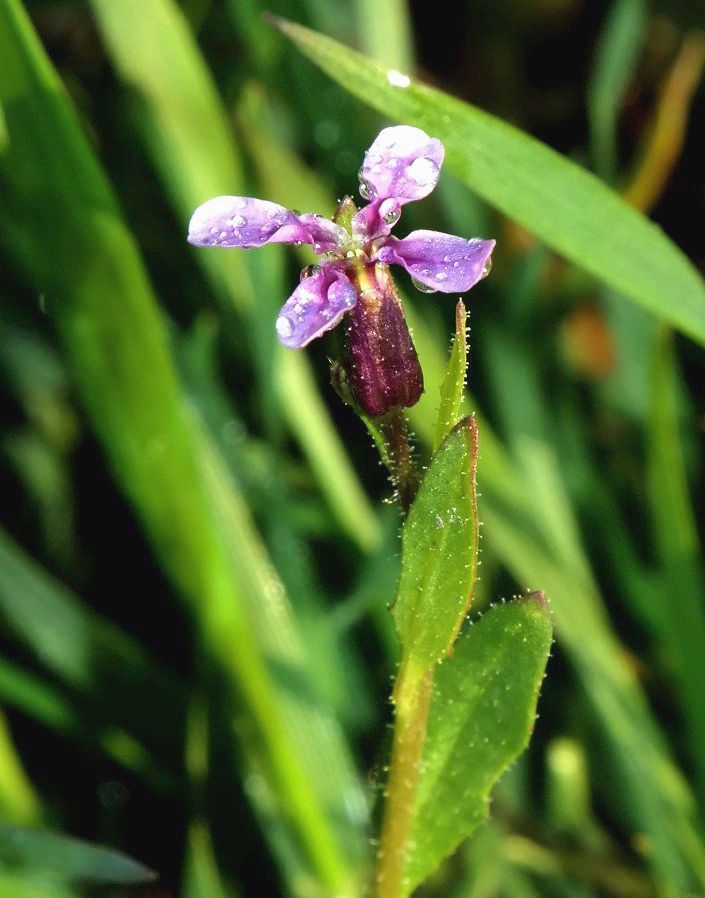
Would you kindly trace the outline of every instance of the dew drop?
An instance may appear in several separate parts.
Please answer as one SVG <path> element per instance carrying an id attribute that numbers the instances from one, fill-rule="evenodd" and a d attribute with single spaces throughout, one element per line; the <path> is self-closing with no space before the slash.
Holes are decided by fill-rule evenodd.
<path id="1" fill-rule="evenodd" d="M 442 271 L 441 271 L 436 274 L 436 280 L 440 281 L 444 281 L 447 277 L 447 273 Z"/>
<path id="2" fill-rule="evenodd" d="M 397 209 L 392 209 L 383 215 L 383 221 L 388 225 L 394 225 L 399 219 L 401 214 L 401 210 Z"/>
<path id="3" fill-rule="evenodd" d="M 410 86 L 411 80 L 408 76 L 394 69 L 390 69 L 387 73 L 387 79 L 389 84 L 395 87 L 406 88 Z"/>
<path id="4" fill-rule="evenodd" d="M 492 266 L 492 256 L 488 257 L 483 266 L 481 277 L 483 278 L 487 277 L 491 270 Z"/>
<path id="5" fill-rule="evenodd" d="M 419 157 L 410 165 L 407 171 L 408 176 L 420 186 L 425 186 L 434 182 L 438 175 L 439 170 L 437 164 L 431 159 L 424 157 Z"/>
<path id="6" fill-rule="evenodd" d="M 275 325 L 277 333 L 281 338 L 289 338 L 293 333 L 294 328 L 290 320 L 284 316 L 279 316 Z"/>
<path id="7" fill-rule="evenodd" d="M 413 285 L 421 292 L 428 294 L 438 292 L 436 288 L 423 283 L 412 276 L 411 280 Z"/>
<path id="8" fill-rule="evenodd" d="M 234 216 L 230 219 L 228 223 L 234 228 L 241 228 L 247 224 L 246 218 L 242 215 L 239 214 Z"/>

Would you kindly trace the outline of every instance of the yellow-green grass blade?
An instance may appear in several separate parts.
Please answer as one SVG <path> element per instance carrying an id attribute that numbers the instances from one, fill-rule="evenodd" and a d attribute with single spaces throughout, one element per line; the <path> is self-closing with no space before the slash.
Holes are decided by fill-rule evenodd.
<path id="1" fill-rule="evenodd" d="M 2 231 L 18 230 L 23 238 L 12 246 L 30 274 L 47 292 L 47 309 L 56 324 L 86 408 L 105 449 L 113 473 L 134 506 L 165 569 L 189 601 L 204 647 L 231 681 L 262 763 L 262 772 L 299 849 L 322 887 L 345 896 L 356 895 L 357 858 L 351 848 L 359 831 L 351 822 L 347 806 L 329 809 L 346 790 L 322 796 L 318 780 L 312 781 L 297 747 L 292 749 L 292 720 L 301 738 L 319 739 L 309 756 L 337 755 L 329 766 L 339 768 L 347 759 L 346 746 L 333 729 L 327 741 L 320 739 L 321 728 L 308 725 L 307 714 L 320 718 L 324 712 L 282 694 L 282 682 L 274 683 L 252 623 L 263 602 L 284 611 L 276 637 L 288 649 L 295 674 L 299 674 L 302 655 L 293 627 L 285 632 L 289 605 L 271 577 L 265 591 L 248 592 L 259 580 L 264 554 L 256 548 L 233 545 L 224 532 L 221 510 L 214 506 L 211 471 L 205 471 L 205 448 L 181 393 L 167 345 L 164 326 L 136 247 L 119 214 L 111 191 L 85 139 L 70 104 L 19 3 L 5 0 L 0 5 L 0 45 L 5 62 L 1 98 L 10 139 L 0 159 L 0 175 L 7 200 Z M 242 565 L 257 565 L 245 580 Z M 248 551 L 244 561 L 236 553 Z"/>
<path id="2" fill-rule="evenodd" d="M 196 206 L 215 195 L 246 195 L 248 188 L 238 148 L 211 74 L 180 9 L 172 0 L 126 0 L 117 5 L 111 0 L 92 0 L 92 6 L 115 68 L 136 101 L 140 134 L 182 226 L 174 236 L 184 248 L 187 223 Z M 341 528 L 367 551 L 376 543 L 377 530 L 373 512 L 319 394 L 311 388 L 312 373 L 305 354 L 284 349 L 273 339 L 266 369 L 269 382 L 278 400 L 278 408 L 298 441 Z M 240 250 L 187 250 L 194 253 L 220 299 L 237 306 L 253 331 L 262 315 L 271 314 L 270 326 L 273 334 L 275 316 L 270 303 L 261 301 L 265 287 L 257 275 L 259 263 Z"/>

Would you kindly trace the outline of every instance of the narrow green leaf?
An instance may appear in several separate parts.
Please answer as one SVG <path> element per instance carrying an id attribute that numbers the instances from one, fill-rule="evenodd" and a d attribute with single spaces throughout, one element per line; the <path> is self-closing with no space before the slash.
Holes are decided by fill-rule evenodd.
<path id="1" fill-rule="evenodd" d="M 434 89 L 414 82 L 400 87 L 387 68 L 333 40 L 285 20 L 276 20 L 279 27 L 313 62 L 354 95 L 395 120 L 420 127 L 444 142 L 448 169 L 483 198 L 536 235 L 562 255 L 696 339 L 705 344 L 705 283 L 683 253 L 652 223 L 628 205 L 599 179 L 527 134 L 485 112 Z"/>
<path id="2" fill-rule="evenodd" d="M 4 66 L 0 89 L 11 141 L 0 157 L 0 180 L 3 190 L 2 231 L 28 275 L 48 295 L 47 310 L 55 322 L 85 406 L 118 482 L 133 504 L 163 566 L 190 606 L 199 640 L 228 685 L 230 719 L 237 719 L 250 771 L 256 758 L 258 789 L 251 794 L 275 809 L 311 878 L 332 893 L 354 897 L 364 843 L 365 800 L 340 731 L 313 686 L 288 602 L 258 540 L 232 481 L 222 474 L 223 463 L 196 423 L 180 387 L 166 338 L 166 329 L 133 238 L 121 218 L 109 184 L 85 138 L 69 100 L 19 0 L 0 0 L 0 52 Z"/>
<path id="3" fill-rule="evenodd" d="M 469 417 L 459 423 L 435 455 L 404 523 L 402 534 L 402 567 L 396 599 L 392 609 L 402 649 L 405 689 L 413 690 L 413 686 L 431 666 L 445 657 L 453 644 L 470 604 L 477 571 L 478 525 L 475 480 L 478 443 L 477 427 L 473 418 Z"/>
<path id="4" fill-rule="evenodd" d="M 543 594 L 535 593 L 513 602 L 493 607 L 457 640 L 453 653 L 437 670 L 413 820 L 411 843 L 406 862 L 407 894 L 427 877 L 453 849 L 487 817 L 490 790 L 505 770 L 527 746 L 534 722 L 539 690 L 552 640 L 552 626 Z"/>
<path id="5" fill-rule="evenodd" d="M 383 64 L 394 67 L 404 73 L 414 71 L 414 54 L 412 30 L 407 0 L 384 0 L 383 4 L 376 0 L 356 0 L 358 28 L 361 47 L 365 54 Z"/>
<path id="6" fill-rule="evenodd" d="M 596 169 L 604 180 L 613 180 L 617 167 L 617 120 L 630 78 L 634 71 L 647 23 L 647 5 L 645 0 L 614 0 L 605 18 L 597 45 L 594 64 L 588 88 L 588 106 L 592 152 Z"/>
<path id="7" fill-rule="evenodd" d="M 466 307 L 460 299 L 456 306 L 456 330 L 452 346 L 448 367 L 445 378 L 440 388 L 440 404 L 435 429 L 433 451 L 436 451 L 459 418 L 461 405 L 464 393 L 467 364 L 467 337 L 466 328 L 467 316 Z"/>
<path id="8" fill-rule="evenodd" d="M 705 680 L 702 661 L 705 650 L 705 574 L 697 525 L 690 494 L 680 430 L 679 381 L 672 333 L 664 329 L 658 336 L 652 359 L 652 399 L 648 430 L 648 485 L 654 544 L 661 566 L 659 585 L 666 600 L 658 603 L 661 637 L 667 649 L 671 666 L 675 674 L 688 742 L 696 792 L 701 808 L 705 811 L 705 704 L 702 699 Z"/>
<path id="9" fill-rule="evenodd" d="M 7 871 L 25 871 L 33 874 L 42 873 L 58 880 L 88 883 L 105 883 L 127 885 L 151 882 L 156 879 L 156 874 L 145 866 L 117 851 L 51 832 L 17 827 L 0 826 L 0 869 Z"/>
<path id="10" fill-rule="evenodd" d="M 41 878 L 26 877 L 21 874 L 11 874 L 0 870 L 0 898 L 85 898 L 84 894 L 80 895 L 71 888 L 70 892 L 63 884 L 48 882 Z"/>
<path id="11" fill-rule="evenodd" d="M 118 5 L 110 0 L 93 0 L 91 4 L 115 68 L 135 99 L 141 137 L 183 227 L 178 239 L 185 240 L 186 224 L 196 205 L 219 194 L 249 194 L 237 144 L 211 74 L 180 8 L 173 0 L 126 0 Z M 272 273 L 275 256 L 269 254 L 266 269 L 259 256 L 251 256 L 239 251 L 192 251 L 228 311 L 232 303 L 248 320 L 248 327 L 256 332 L 263 314 L 270 314 L 271 345 L 255 347 L 255 363 L 267 360 L 261 379 L 275 394 L 279 411 L 296 437 L 342 529 L 365 550 L 373 549 L 379 537 L 379 529 L 371 506 L 314 383 L 307 356 L 283 348 L 276 340 L 273 326 L 277 309 L 287 296 L 286 285 L 278 296 L 263 283 L 263 276 Z M 252 18 L 252 10 L 241 10 L 242 20 Z M 305 204 L 293 203 L 289 208 L 306 208 Z M 274 305 L 262 306 L 264 296 Z M 280 201 L 274 192 L 267 198 Z M 288 176 L 279 171 L 280 182 Z"/>
<path id="12" fill-rule="evenodd" d="M 24 769 L 20 758 L 13 742 L 12 736 L 4 715 L 0 709 L 0 818 L 5 821 L 23 825 L 30 825 L 38 822 L 41 815 L 41 804 Z"/>

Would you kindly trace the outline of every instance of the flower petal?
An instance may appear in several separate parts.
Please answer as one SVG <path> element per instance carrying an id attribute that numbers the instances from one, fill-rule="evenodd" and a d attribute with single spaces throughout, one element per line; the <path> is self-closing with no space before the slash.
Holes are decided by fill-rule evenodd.
<path id="1" fill-rule="evenodd" d="M 239 247 L 244 248 L 258 247 L 268 243 L 312 243 L 315 252 L 320 253 L 335 250 L 346 235 L 342 228 L 327 219 L 311 213 L 300 215 L 272 202 L 247 197 L 221 196 L 207 201 L 197 208 L 192 217 L 189 226 L 188 242 L 197 246 Z"/>
<path id="2" fill-rule="evenodd" d="M 401 204 L 420 199 L 428 195 L 436 186 L 444 156 L 444 147 L 440 140 L 430 137 L 421 129 L 404 125 L 383 129 L 365 154 L 363 165 L 360 171 L 361 195 L 370 201 L 396 198 Z"/>
<path id="3" fill-rule="evenodd" d="M 416 281 L 434 290 L 450 293 L 467 291 L 489 273 L 490 259 L 496 241 L 473 238 L 469 240 L 459 237 L 429 230 L 417 230 L 401 240 L 390 236 L 375 255 L 375 259 L 390 264 L 398 264 L 404 267 Z"/>
<path id="4" fill-rule="evenodd" d="M 302 277 L 299 285 L 284 305 L 276 322 L 277 335 L 281 343 L 288 348 L 301 348 L 336 325 L 345 313 L 355 306 L 357 299 L 355 288 L 346 276 L 341 265 L 330 263 L 321 267 L 319 271 L 307 277 Z"/>
<path id="5" fill-rule="evenodd" d="M 353 235 L 362 237 L 366 241 L 388 236 L 392 228 L 400 218 L 402 205 L 400 201 L 394 198 L 373 201 L 359 210 L 352 219 L 352 229 Z"/>

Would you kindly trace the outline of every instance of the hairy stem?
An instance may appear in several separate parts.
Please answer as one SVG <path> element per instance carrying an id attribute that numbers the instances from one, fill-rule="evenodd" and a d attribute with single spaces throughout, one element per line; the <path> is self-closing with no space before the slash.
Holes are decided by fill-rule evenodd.
<path id="1" fill-rule="evenodd" d="M 385 807 L 372 898 L 399 898 L 405 894 L 405 864 L 413 817 L 414 805 L 426 735 L 434 672 L 432 667 L 411 691 L 400 684 L 398 696 L 390 772 L 385 792 Z"/>
<path id="2" fill-rule="evenodd" d="M 389 471 L 404 513 L 408 511 L 418 489 L 420 481 L 418 470 L 412 454 L 406 416 L 403 409 L 396 408 L 373 420 L 372 425 L 378 432 L 380 439 L 373 433 L 383 460 Z"/>

